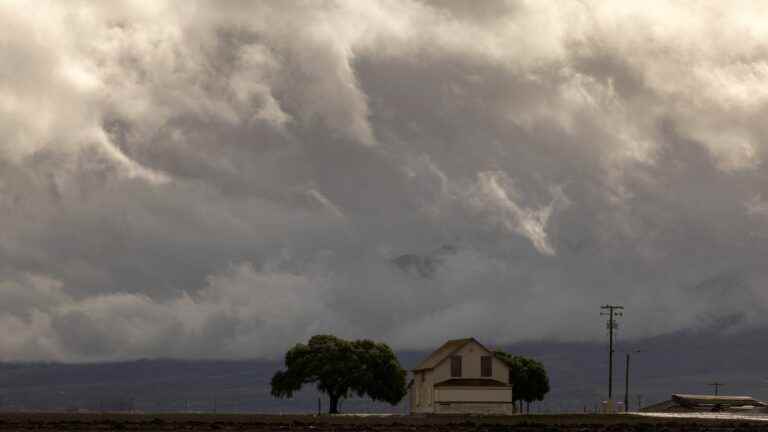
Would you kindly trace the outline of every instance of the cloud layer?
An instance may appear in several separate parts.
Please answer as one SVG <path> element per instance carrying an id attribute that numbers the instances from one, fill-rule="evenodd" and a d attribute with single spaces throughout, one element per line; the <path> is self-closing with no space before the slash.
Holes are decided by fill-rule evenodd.
<path id="1" fill-rule="evenodd" d="M 124 1 L 120 2 L 42 2 L 33 9 L 22 2 L 0 2 L 3 56 L 0 66 L 0 289 L 0 359 L 94 360 L 154 356 L 197 357 L 274 357 L 290 345 L 318 332 L 385 340 L 397 348 L 428 348 L 446 338 L 474 335 L 494 344 L 533 339 L 590 340 L 604 336 L 598 305 L 615 301 L 627 307 L 623 334 L 634 338 L 717 324 L 733 331 L 766 325 L 765 263 L 768 229 L 765 115 L 768 107 L 768 9 L 754 2 L 643 3 L 600 1 L 430 1 L 229 2 Z"/>

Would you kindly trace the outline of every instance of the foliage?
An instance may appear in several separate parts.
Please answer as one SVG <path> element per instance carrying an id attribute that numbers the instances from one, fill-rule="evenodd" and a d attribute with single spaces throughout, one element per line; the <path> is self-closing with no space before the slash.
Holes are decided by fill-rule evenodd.
<path id="1" fill-rule="evenodd" d="M 494 353 L 496 357 L 505 363 L 510 367 L 510 380 L 513 386 L 513 401 L 524 401 L 528 403 L 535 401 L 542 401 L 550 389 L 549 384 L 549 380 L 544 366 L 537 360 L 520 356 L 513 356 L 504 352 L 498 351 Z"/>
<path id="2" fill-rule="evenodd" d="M 338 413 L 338 400 L 353 393 L 361 397 L 367 395 L 373 400 L 386 402 L 395 405 L 406 395 L 405 378 L 406 374 L 393 352 L 386 344 L 365 340 L 347 341 L 331 335 L 318 335 L 311 338 L 307 344 L 297 344 L 286 353 L 285 358 L 286 369 L 276 372 L 271 381 L 272 395 L 279 398 L 289 398 L 305 384 L 315 383 L 318 390 L 328 395 L 330 401 L 329 413 Z"/>

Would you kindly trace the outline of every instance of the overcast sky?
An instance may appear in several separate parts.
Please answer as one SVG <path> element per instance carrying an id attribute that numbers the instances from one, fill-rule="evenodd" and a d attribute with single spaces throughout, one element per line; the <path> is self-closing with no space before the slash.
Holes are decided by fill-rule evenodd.
<path id="1" fill-rule="evenodd" d="M 0 360 L 96 360 L 144 357 L 277 357 L 288 346 L 321 332 L 386 341 L 397 349 L 429 349 L 447 338 L 474 336 L 493 345 L 528 340 L 604 340 L 600 304 L 624 304 L 623 337 L 636 338 L 714 326 L 734 332 L 768 326 L 768 171 L 765 164 L 768 132 L 768 6 L 763 2 L 735 1 L 415 1 L 41 1 L 0 0 Z"/>

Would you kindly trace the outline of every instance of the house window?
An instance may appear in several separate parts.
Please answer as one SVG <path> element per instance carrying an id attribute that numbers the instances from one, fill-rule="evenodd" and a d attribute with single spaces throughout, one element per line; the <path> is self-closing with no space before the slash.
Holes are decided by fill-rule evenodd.
<path id="1" fill-rule="evenodd" d="M 426 374 L 426 372 L 421 372 L 421 382 L 425 382 Z"/>
<path id="2" fill-rule="evenodd" d="M 481 359 L 481 376 L 484 377 L 490 377 L 493 375 L 492 370 L 492 360 L 491 356 L 482 356 Z"/>
<path id="3" fill-rule="evenodd" d="M 461 377 L 462 375 L 462 360 L 461 356 L 451 356 L 451 377 Z"/>

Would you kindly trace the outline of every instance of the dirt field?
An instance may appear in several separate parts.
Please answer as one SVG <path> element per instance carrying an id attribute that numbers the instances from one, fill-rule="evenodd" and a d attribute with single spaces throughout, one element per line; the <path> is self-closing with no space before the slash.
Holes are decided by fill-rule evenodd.
<path id="1" fill-rule="evenodd" d="M 607 416 L 601 415 L 541 415 L 504 417 L 450 416 L 408 417 L 400 416 L 380 417 L 276 415 L 210 414 L 76 414 L 54 413 L 2 413 L 0 417 L 0 431 L 235 431 L 303 431 L 322 432 L 329 431 L 348 432 L 357 431 L 378 432 L 485 431 L 490 432 L 513 431 L 562 431 L 577 432 L 600 431 L 660 431 L 671 432 L 726 431 L 768 431 L 768 423 L 752 422 L 733 420 L 658 420 L 645 417 L 626 415 Z"/>

